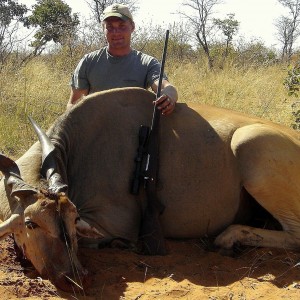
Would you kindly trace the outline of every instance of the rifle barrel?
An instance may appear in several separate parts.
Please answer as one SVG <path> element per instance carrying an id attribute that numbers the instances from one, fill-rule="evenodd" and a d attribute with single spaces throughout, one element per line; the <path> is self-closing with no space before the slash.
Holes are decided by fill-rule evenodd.
<path id="1" fill-rule="evenodd" d="M 168 41 L 169 37 L 169 30 L 166 30 L 166 34 L 165 39 L 164 46 L 161 63 L 160 73 L 159 77 L 159 81 L 156 95 L 156 99 L 157 99 L 161 96 L 162 82 L 164 74 L 164 70 L 166 58 Z M 160 115 L 156 106 L 156 104 L 153 111 L 152 123 L 151 128 L 152 129 L 154 125 L 154 121 L 156 121 L 157 116 L 161 116 Z"/>

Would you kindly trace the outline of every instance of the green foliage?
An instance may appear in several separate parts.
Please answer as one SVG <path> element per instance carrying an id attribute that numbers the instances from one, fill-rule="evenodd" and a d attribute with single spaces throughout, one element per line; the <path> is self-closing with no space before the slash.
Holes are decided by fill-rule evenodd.
<path id="1" fill-rule="evenodd" d="M 294 102 L 291 106 L 292 108 L 293 124 L 292 122 L 291 127 L 295 130 L 300 130 L 300 116 L 299 101 Z"/>
<path id="2" fill-rule="evenodd" d="M 287 76 L 284 80 L 284 85 L 288 91 L 288 95 L 298 97 L 298 93 L 300 88 L 300 63 L 297 63 L 296 65 L 288 67 L 288 72 Z"/>
<path id="3" fill-rule="evenodd" d="M 71 9 L 64 1 L 60 0 L 37 0 L 37 4 L 33 6 L 33 10 L 32 14 L 26 20 L 26 26 L 29 27 L 31 26 L 39 28 L 38 29 L 34 36 L 35 40 L 30 45 L 36 49 L 36 53 L 43 50 L 43 48 L 48 42 L 52 41 L 56 43 L 64 44 L 64 42 L 70 35 L 74 34 L 76 28 L 79 23 L 79 19 L 77 14 L 71 14 Z"/>
<path id="4" fill-rule="evenodd" d="M 239 28 L 239 23 L 238 21 L 234 19 L 235 14 L 228 14 L 228 18 L 221 20 L 223 19 L 214 19 L 214 22 L 217 26 L 222 32 L 226 37 L 227 44 L 228 42 L 229 44 L 232 40 L 235 33 L 236 34 Z"/>
<path id="5" fill-rule="evenodd" d="M 27 11 L 27 7 L 25 5 L 21 5 L 16 2 L 18 1 L 8 0 L 1 0 L 0 3 L 0 24 L 1 28 L 8 26 L 12 21 L 13 20 L 22 18 Z"/>
<path id="6" fill-rule="evenodd" d="M 244 66 L 248 66 L 250 65 L 255 66 L 259 66 L 269 64 L 267 65 L 277 62 L 277 56 L 275 50 L 272 49 L 265 46 L 263 42 L 255 40 L 247 43 L 243 41 L 239 42 L 241 43 L 236 47 L 235 46 L 235 51 L 236 55 L 235 60 L 238 65 Z"/>
<path id="7" fill-rule="evenodd" d="M 4 62 L 10 54 L 12 50 L 15 45 L 15 38 L 17 30 L 16 22 L 23 21 L 23 16 L 27 11 L 27 7 L 24 5 L 18 5 L 17 1 L 9 0 L 1 0 L 0 3 L 0 56 L 1 68 Z M 10 25 L 14 22 L 14 26 Z"/>
<path id="8" fill-rule="evenodd" d="M 293 66 L 289 66 L 288 69 L 288 73 L 283 83 L 285 87 L 288 91 L 288 95 L 291 96 L 298 98 L 299 97 L 300 83 L 300 63 L 298 62 Z M 291 125 L 292 128 L 296 130 L 300 130 L 300 111 L 299 107 L 300 101 L 296 101 L 291 105 L 292 109 L 293 122 Z"/>

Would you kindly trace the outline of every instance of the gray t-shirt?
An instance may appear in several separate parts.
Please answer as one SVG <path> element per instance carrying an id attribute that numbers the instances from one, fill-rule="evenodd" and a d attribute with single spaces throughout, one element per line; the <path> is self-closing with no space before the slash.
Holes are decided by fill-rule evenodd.
<path id="1" fill-rule="evenodd" d="M 114 57 L 109 54 L 106 47 L 85 55 L 81 60 L 77 66 L 71 80 L 71 86 L 76 89 L 89 89 L 89 94 L 98 91 L 122 87 L 139 87 L 147 89 L 153 84 L 153 82 L 159 79 L 160 67 L 161 66 L 157 59 L 136 50 L 132 50 L 128 55 L 121 57 Z M 168 79 L 165 75 L 163 79 Z"/>

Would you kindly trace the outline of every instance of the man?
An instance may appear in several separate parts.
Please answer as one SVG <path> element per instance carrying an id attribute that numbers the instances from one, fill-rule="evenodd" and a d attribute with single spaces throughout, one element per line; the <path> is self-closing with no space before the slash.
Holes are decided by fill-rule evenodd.
<path id="1" fill-rule="evenodd" d="M 131 48 L 131 35 L 135 28 L 133 18 L 127 6 L 120 4 L 114 4 L 105 9 L 102 16 L 104 33 L 108 44 L 106 47 L 88 54 L 83 57 L 76 68 L 71 81 L 71 93 L 67 108 L 70 108 L 84 96 L 97 91 L 120 87 L 140 87 L 146 89 L 150 87 L 155 93 L 157 92 L 160 69 L 160 63 L 154 58 Z M 178 96 L 176 88 L 169 83 L 165 74 L 162 83 L 162 88 L 161 97 L 155 101 L 164 116 L 171 113 L 174 109 Z"/>

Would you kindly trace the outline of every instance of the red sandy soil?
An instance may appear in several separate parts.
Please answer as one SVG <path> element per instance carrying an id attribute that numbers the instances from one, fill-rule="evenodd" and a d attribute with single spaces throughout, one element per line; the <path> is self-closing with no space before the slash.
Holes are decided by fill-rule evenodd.
<path id="1" fill-rule="evenodd" d="M 9 237 L 0 242 L 0 299 L 57 299 L 118 300 L 187 299 L 231 300 L 270 299 L 300 299 L 300 253 L 289 251 L 266 248 L 250 248 L 242 249 L 233 257 L 225 256 L 215 251 L 207 251 L 203 240 L 195 240 L 179 241 L 167 240 L 169 254 L 165 256 L 144 256 L 125 250 L 109 248 L 103 249 L 79 249 L 79 257 L 82 263 L 92 275 L 92 282 L 91 287 L 84 291 L 69 294 L 59 291 L 47 280 L 40 278 L 29 264 L 24 265 L 17 259 L 12 238 Z"/>

